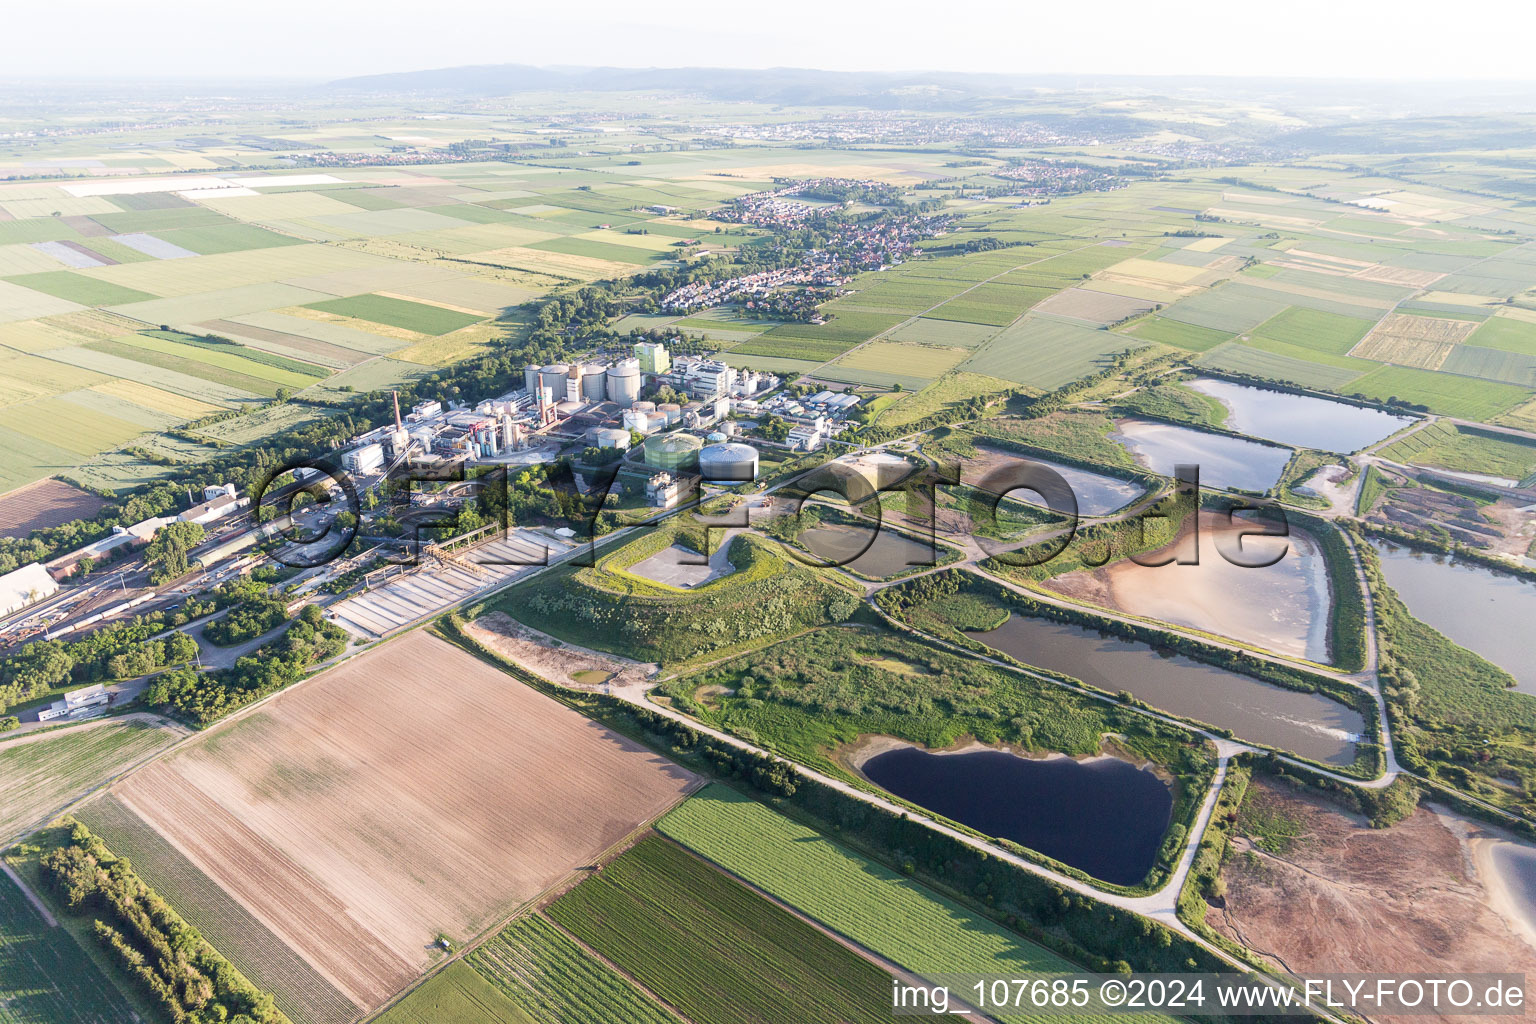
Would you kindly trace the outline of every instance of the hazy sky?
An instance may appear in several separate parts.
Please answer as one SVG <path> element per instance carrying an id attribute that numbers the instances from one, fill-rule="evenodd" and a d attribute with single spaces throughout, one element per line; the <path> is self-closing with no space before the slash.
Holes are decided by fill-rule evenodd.
<path id="1" fill-rule="evenodd" d="M 1290 0 L 1281 4 L 1219 0 L 1099 0 L 1042 3 L 1038 0 L 964 0 L 958 3 L 902 0 L 780 0 L 738 4 L 723 0 L 575 0 L 526 4 L 511 0 L 263 0 L 254 3 L 178 0 L 77 0 L 9 5 L 3 19 L 8 40 L 0 77 L 296 77 L 326 79 L 358 74 L 489 63 L 655 66 L 813 67 L 846 70 L 942 70 L 1029 73 L 1213 74 L 1389 78 L 1535 78 L 1536 3 L 1531 0 L 1489 0 L 1461 5 L 1415 0 Z"/>

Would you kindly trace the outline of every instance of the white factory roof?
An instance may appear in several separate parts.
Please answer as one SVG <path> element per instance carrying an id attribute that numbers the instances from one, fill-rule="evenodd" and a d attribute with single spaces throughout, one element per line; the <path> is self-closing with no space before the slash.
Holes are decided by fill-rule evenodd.
<path id="1" fill-rule="evenodd" d="M 40 563 L 31 563 L 0 577 L 0 615 L 7 615 L 43 598 L 50 596 L 58 591 L 58 585 Z"/>

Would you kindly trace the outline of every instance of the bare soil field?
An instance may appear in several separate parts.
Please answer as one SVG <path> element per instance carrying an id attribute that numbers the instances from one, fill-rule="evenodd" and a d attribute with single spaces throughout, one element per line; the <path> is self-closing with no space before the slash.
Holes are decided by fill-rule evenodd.
<path id="1" fill-rule="evenodd" d="M 459 943 L 471 939 L 677 802 L 695 782 L 694 776 L 555 702 L 437 637 L 418 630 L 327 672 L 121 782 L 112 793 L 355 1004 L 373 1011 L 431 962 L 435 937 L 443 933 Z"/>
<path id="2" fill-rule="evenodd" d="M 44 479 L 0 495 L 0 536 L 23 538 L 37 529 L 61 525 L 74 520 L 94 516 L 105 503 L 102 498 L 63 482 L 52 479 Z"/>
<path id="3" fill-rule="evenodd" d="M 1479 325 L 1472 321 L 1446 319 L 1397 313 L 1386 316 L 1349 351 L 1350 356 L 1433 370 L 1442 365 L 1455 347 Z"/>
<path id="4" fill-rule="evenodd" d="M 1223 873 L 1227 889 L 1223 907 L 1210 909 L 1206 920 L 1220 931 L 1294 972 L 1430 973 L 1460 971 L 1521 971 L 1536 979 L 1536 951 L 1497 910 L 1486 880 L 1480 876 L 1465 835 L 1478 829 L 1423 807 L 1391 829 L 1375 829 L 1335 806 L 1268 780 L 1255 779 L 1246 798 L 1242 819 L 1287 823 L 1269 834 L 1291 830 L 1296 838 L 1277 844 L 1273 838 L 1239 838 Z M 1423 1017 L 1403 1017 L 1405 1024 Z"/>

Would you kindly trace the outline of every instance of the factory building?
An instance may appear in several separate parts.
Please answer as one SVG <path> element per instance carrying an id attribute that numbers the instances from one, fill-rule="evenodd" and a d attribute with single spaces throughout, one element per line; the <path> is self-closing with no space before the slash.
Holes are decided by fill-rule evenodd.
<path id="1" fill-rule="evenodd" d="M 39 722 L 63 719 L 77 719 L 85 717 L 110 703 L 113 696 L 99 683 L 80 689 L 66 692 L 64 698 L 39 711 L 38 718 Z"/>
<path id="2" fill-rule="evenodd" d="M 668 351 L 664 344 L 657 342 L 639 342 L 634 345 L 633 351 L 642 372 L 652 374 L 663 374 L 667 372 L 671 365 Z"/>
<path id="3" fill-rule="evenodd" d="M 183 512 L 177 517 L 180 521 L 204 525 L 231 514 L 248 504 L 246 499 L 236 498 L 227 494 L 220 494 L 220 496 L 195 506 Z"/>
<path id="4" fill-rule="evenodd" d="M 382 444 L 372 443 L 346 453 L 342 457 L 342 463 L 345 470 L 354 475 L 362 475 L 376 472 L 382 468 L 384 463 L 384 454 Z"/>
<path id="5" fill-rule="evenodd" d="M 759 466 L 759 455 L 755 447 L 740 443 L 715 443 L 701 449 L 698 456 L 700 474 L 708 483 L 729 484 L 749 482 L 756 479 Z"/>
<path id="6" fill-rule="evenodd" d="M 648 503 L 655 507 L 668 508 L 677 503 L 681 496 L 681 485 L 670 472 L 659 472 L 648 479 L 646 486 L 646 494 Z"/>
<path id="7" fill-rule="evenodd" d="M 699 450 L 703 447 L 702 439 L 687 433 L 676 432 L 657 435 L 646 439 L 643 446 L 645 463 L 655 468 L 671 471 L 692 467 L 696 463 Z"/>
<path id="8" fill-rule="evenodd" d="M 58 583 L 40 563 L 33 563 L 0 576 L 0 616 L 10 615 L 33 603 L 51 596 L 59 591 Z"/>

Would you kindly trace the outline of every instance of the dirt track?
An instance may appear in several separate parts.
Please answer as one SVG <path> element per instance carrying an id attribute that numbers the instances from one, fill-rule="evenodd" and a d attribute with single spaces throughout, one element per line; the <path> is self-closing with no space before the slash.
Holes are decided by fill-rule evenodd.
<path id="1" fill-rule="evenodd" d="M 1270 812 L 1308 823 L 1301 837 L 1281 853 L 1270 853 L 1240 838 L 1222 876 L 1227 882 L 1226 908 L 1212 908 L 1206 918 L 1218 930 L 1296 972 L 1354 973 L 1525 972 L 1536 985 L 1536 952 L 1495 909 L 1485 881 L 1478 876 L 1467 846 L 1437 813 L 1423 807 L 1392 829 L 1374 829 L 1330 804 L 1291 792 L 1288 787 L 1256 778 L 1247 798 Z M 1380 1021 L 1422 1022 L 1423 1017 L 1372 1017 Z"/>

